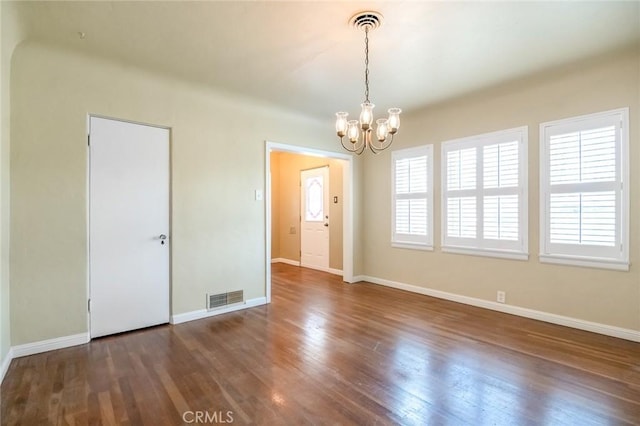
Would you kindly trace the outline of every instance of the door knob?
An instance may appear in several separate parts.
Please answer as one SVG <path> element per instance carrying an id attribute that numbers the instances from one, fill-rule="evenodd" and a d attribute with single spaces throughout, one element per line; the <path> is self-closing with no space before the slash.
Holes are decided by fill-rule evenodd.
<path id="1" fill-rule="evenodd" d="M 330 225 L 328 223 L 324 223 L 324 226 L 327 227 Z"/>
<path id="2" fill-rule="evenodd" d="M 165 234 L 160 234 L 159 238 L 160 240 L 164 240 L 168 238 L 167 237 Z"/>

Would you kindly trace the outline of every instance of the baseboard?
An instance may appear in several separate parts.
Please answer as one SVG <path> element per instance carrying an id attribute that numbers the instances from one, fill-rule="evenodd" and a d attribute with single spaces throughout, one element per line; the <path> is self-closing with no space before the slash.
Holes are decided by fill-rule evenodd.
<path id="1" fill-rule="evenodd" d="M 299 265 L 305 268 L 316 270 L 329 273 L 336 275 L 342 276 L 344 271 L 331 268 L 325 268 L 313 266 L 303 265 Z"/>
<path id="2" fill-rule="evenodd" d="M 343 271 L 338 269 L 330 268 L 319 268 L 317 267 L 303 266 L 308 268 L 330 273 L 336 275 L 343 276 Z M 290 260 L 285 258 L 275 258 L 271 260 L 271 263 L 283 263 L 295 266 L 301 266 L 301 262 L 297 261 Z"/>
<path id="3" fill-rule="evenodd" d="M 271 263 L 283 263 L 295 266 L 300 266 L 300 262 L 284 258 L 275 258 L 271 260 Z"/>
<path id="4" fill-rule="evenodd" d="M 465 296 L 417 286 L 368 276 L 353 277 L 359 281 L 363 281 L 420 294 L 492 310 L 546 322 L 619 338 L 636 342 L 640 342 L 640 331 L 602 324 L 579 319 L 511 305 Z"/>
<path id="5" fill-rule="evenodd" d="M 12 360 L 16 358 L 69 347 L 78 345 L 88 343 L 90 339 L 88 333 L 82 333 L 74 335 L 66 336 L 11 347 L 7 355 L 0 366 L 0 376 L 3 379 Z M 206 309 L 171 316 L 171 324 L 178 324 L 184 322 L 208 317 L 221 314 L 266 304 L 266 298 L 263 297 L 249 300 L 244 303 L 213 311 L 207 311 Z"/>
<path id="6" fill-rule="evenodd" d="M 204 309 L 173 315 L 171 317 L 171 324 L 178 324 L 186 322 L 205 318 L 254 307 L 267 304 L 266 297 L 261 297 L 248 300 L 242 304 L 238 304 L 210 311 Z"/>
<path id="7" fill-rule="evenodd" d="M 343 271 L 341 270 L 336 269 L 332 268 L 329 268 L 325 271 L 334 275 L 343 276 Z"/>
<path id="8" fill-rule="evenodd" d="M 84 344 L 89 342 L 89 333 L 81 333 L 75 335 L 65 336 L 57 338 L 20 345 L 12 347 L 12 357 L 16 358 L 64 348 Z"/>
<path id="9" fill-rule="evenodd" d="M 10 365 L 13 358 L 13 353 L 12 348 L 9 348 L 8 352 L 0 365 L 0 384 L 1 384 L 8 370 Z"/>

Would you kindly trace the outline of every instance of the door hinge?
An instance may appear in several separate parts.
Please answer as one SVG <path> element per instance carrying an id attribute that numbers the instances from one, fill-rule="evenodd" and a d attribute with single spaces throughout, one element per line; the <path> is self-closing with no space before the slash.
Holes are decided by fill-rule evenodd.
<path id="1" fill-rule="evenodd" d="M 87 141 L 89 147 L 90 145 L 90 133 L 87 137 Z"/>
<path id="2" fill-rule="evenodd" d="M 90 314 L 91 308 L 90 310 L 91 306 L 91 299 L 88 299 L 88 311 Z"/>

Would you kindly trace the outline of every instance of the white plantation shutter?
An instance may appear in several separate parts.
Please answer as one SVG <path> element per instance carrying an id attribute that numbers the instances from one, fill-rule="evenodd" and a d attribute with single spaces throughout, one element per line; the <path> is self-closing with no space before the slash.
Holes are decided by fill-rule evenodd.
<path id="1" fill-rule="evenodd" d="M 559 263 L 566 263 L 622 269 L 628 268 L 628 211 L 628 190 L 623 183 L 628 180 L 628 109 L 612 111 L 541 124 L 541 260 Z"/>
<path id="2" fill-rule="evenodd" d="M 451 151 L 447 155 L 447 190 L 458 190 L 475 189 L 476 185 L 476 148 L 470 148 Z"/>
<path id="3" fill-rule="evenodd" d="M 549 207 L 550 242 L 556 244 L 580 244 L 615 247 L 616 243 L 616 191 L 607 191 L 605 192 L 563 193 L 551 193 Z"/>
<path id="4" fill-rule="evenodd" d="M 447 200 L 447 227 L 448 235 L 453 237 L 470 238 L 475 238 L 476 234 L 477 210 L 475 197 L 452 197 Z"/>
<path id="5" fill-rule="evenodd" d="M 396 226 L 396 234 L 414 235 L 421 236 L 427 236 L 427 204 L 426 199 L 396 199 L 396 218 L 395 222 Z"/>
<path id="6" fill-rule="evenodd" d="M 549 184 L 554 185 L 569 183 L 607 182 L 616 181 L 616 126 L 612 124 L 604 127 L 582 131 L 575 131 L 549 136 Z"/>
<path id="7" fill-rule="evenodd" d="M 500 188 L 517 187 L 519 182 L 519 154 L 518 141 L 487 145 L 483 146 L 483 175 L 484 188 Z"/>
<path id="8" fill-rule="evenodd" d="M 519 237 L 519 204 L 518 195 L 506 195 L 504 196 L 488 196 L 484 197 L 484 239 L 517 241 Z"/>
<path id="9" fill-rule="evenodd" d="M 443 248 L 448 251 L 523 259 L 527 257 L 527 172 L 526 168 L 527 140 L 527 126 L 443 143 L 443 162 L 446 166 L 443 170 L 443 226 L 442 230 Z"/>
<path id="10" fill-rule="evenodd" d="M 510 142 L 487 145 L 483 146 L 483 188 L 496 190 L 494 195 L 484 197 L 483 217 L 484 223 L 484 238 L 494 240 L 519 241 L 519 195 L 506 188 L 518 189 L 519 180 L 519 142 L 515 140 Z"/>
<path id="11" fill-rule="evenodd" d="M 392 210 L 392 245 L 397 247 L 424 248 L 432 247 L 432 176 L 433 160 L 432 155 L 433 149 L 432 145 L 395 151 L 392 154 L 392 197 L 393 201 Z"/>
<path id="12" fill-rule="evenodd" d="M 598 182 L 609 182 L 609 191 L 597 193 L 596 192 L 554 193 L 554 188 L 551 188 L 549 208 L 550 242 L 557 243 L 614 246 L 616 242 L 616 207 L 616 125 L 610 125 L 598 128 L 549 136 L 549 185 L 560 188 L 564 184 L 576 184 Z M 590 184 L 583 188 L 589 191 Z"/>

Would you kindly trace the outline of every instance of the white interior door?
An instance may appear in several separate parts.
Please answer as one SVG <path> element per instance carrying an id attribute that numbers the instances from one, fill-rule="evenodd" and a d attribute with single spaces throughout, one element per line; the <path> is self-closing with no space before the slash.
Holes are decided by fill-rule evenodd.
<path id="1" fill-rule="evenodd" d="M 301 171 L 301 266 L 323 270 L 329 270 L 329 166 Z"/>
<path id="2" fill-rule="evenodd" d="M 90 328 L 91 338 L 169 322 L 169 166 L 169 129 L 160 128 L 101 118 L 90 117 L 90 204 L 89 208 L 90 232 L 89 240 L 90 256 Z"/>

